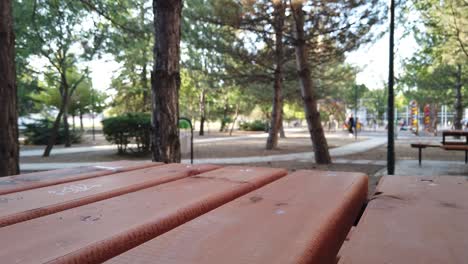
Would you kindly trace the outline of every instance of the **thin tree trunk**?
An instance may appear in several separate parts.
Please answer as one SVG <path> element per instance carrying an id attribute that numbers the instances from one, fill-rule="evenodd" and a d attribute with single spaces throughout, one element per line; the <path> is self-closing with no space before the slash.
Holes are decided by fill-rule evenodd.
<path id="1" fill-rule="evenodd" d="M 283 5 L 282 1 L 278 1 L 274 6 L 274 25 L 273 25 L 275 32 L 275 57 L 276 63 L 274 87 L 273 107 L 272 108 L 271 121 L 269 129 L 269 134 L 266 145 L 266 149 L 269 150 L 277 148 L 278 144 L 278 134 L 280 129 L 281 123 L 282 99 L 282 91 L 283 69 L 282 70 L 284 56 L 283 39 L 283 34 L 285 14 L 285 5 Z"/>
<path id="2" fill-rule="evenodd" d="M 83 133 L 84 130 L 83 121 L 83 114 L 81 110 L 80 111 L 80 116 L 79 114 L 80 122 L 80 129 Z M 93 111 L 91 114 L 94 115 Z"/>
<path id="3" fill-rule="evenodd" d="M 228 107 L 228 103 L 227 100 L 224 106 L 223 112 L 223 116 L 221 122 L 221 126 L 219 132 L 223 132 L 225 129 L 227 125 L 227 122 L 226 122 L 228 114 L 229 106 Z"/>
<path id="4" fill-rule="evenodd" d="M 205 89 L 201 89 L 199 109 L 200 111 L 200 125 L 199 134 L 200 136 L 204 136 L 204 128 L 206 117 L 206 93 Z"/>
<path id="5" fill-rule="evenodd" d="M 63 116 L 64 132 L 64 144 L 66 148 L 71 147 L 70 131 L 69 127 L 68 118 L 68 95 L 67 98 L 64 102 L 63 100 L 64 108 Z M 67 89 L 68 91 L 68 88 Z"/>
<path id="6" fill-rule="evenodd" d="M 281 111 L 280 127 L 280 138 L 284 139 L 286 138 L 285 129 L 284 131 L 283 119 L 284 113 L 285 112 Z M 282 104 L 283 106 L 283 103 Z"/>
<path id="7" fill-rule="evenodd" d="M 143 104 L 144 104 L 143 108 L 144 112 L 151 111 L 151 109 L 150 94 L 149 96 L 150 90 L 148 84 L 148 80 L 147 73 L 148 75 L 148 70 L 147 66 L 148 66 L 146 59 L 147 59 L 147 52 L 145 48 L 143 48 L 143 58 L 145 58 L 145 60 L 143 63 L 143 68 L 141 74 L 141 84 L 143 91 Z M 142 25 L 145 24 L 145 6 L 141 4 L 140 11 L 140 22 Z M 144 36 L 145 40 L 146 38 L 146 33 Z"/>
<path id="8" fill-rule="evenodd" d="M 308 55 L 304 31 L 304 14 L 302 8 L 302 4 L 295 4 L 292 9 L 295 21 L 295 29 L 294 29 L 296 40 L 295 46 L 296 54 L 296 62 L 301 85 L 301 90 L 305 111 L 307 123 L 314 149 L 316 163 L 321 164 L 327 164 L 331 163 L 331 158 L 329 153 L 328 146 L 324 133 L 320 118 L 320 114 L 317 108 L 317 100 L 315 88 L 311 78 L 311 72 L 308 63 Z"/>
<path id="9" fill-rule="evenodd" d="M 152 104 L 153 108 L 152 123 L 153 130 L 152 137 L 152 141 L 153 161 L 163 162 L 167 163 L 180 162 L 181 157 L 178 122 L 179 116 L 179 107 L 178 103 L 180 84 L 180 49 L 182 4 L 183 0 L 153 0 L 154 24 L 155 28 L 154 65 L 154 70 L 152 74 Z"/>
<path id="10" fill-rule="evenodd" d="M 44 157 L 49 157 L 52 149 L 56 142 L 57 137 L 59 128 L 60 127 L 60 123 L 62 119 L 63 113 L 63 105 L 62 105 L 57 116 L 52 129 L 51 134 L 49 138 L 48 143 L 44 151 L 43 156 Z"/>
<path id="11" fill-rule="evenodd" d="M 0 177 L 19 174 L 19 156 L 18 127 L 17 122 L 18 118 L 17 103 L 17 92 L 15 66 L 15 35 L 13 29 L 12 8 L 12 4 L 10 0 L 2 0 L 0 3 L 0 123 L 3 127 L 0 130 Z"/>
<path id="12" fill-rule="evenodd" d="M 61 80 L 61 85 L 60 89 L 62 98 L 61 106 L 60 107 L 59 112 L 54 123 L 48 142 L 43 154 L 43 157 L 49 157 L 52 149 L 56 142 L 57 136 L 59 132 L 60 124 L 61 121 L 68 103 L 67 104 L 68 98 L 68 88 L 66 85 L 66 76 L 62 75 Z"/>
<path id="13" fill-rule="evenodd" d="M 462 85 L 463 87 L 462 80 L 462 67 L 459 63 L 457 66 L 456 79 L 455 90 L 456 96 L 454 108 L 455 108 L 454 124 L 454 128 L 458 130 L 462 130 L 462 125 L 461 121 L 463 117 L 463 112 L 462 91 Z"/>
<path id="14" fill-rule="evenodd" d="M 75 116 L 75 114 L 72 114 L 72 129 L 75 133 L 76 129 Z"/>
<path id="15" fill-rule="evenodd" d="M 235 124 L 238 118 L 239 114 L 239 104 L 236 104 L 236 108 L 234 118 L 232 122 L 231 129 L 230 128 L 229 136 L 232 136 L 233 130 L 235 126 Z"/>
<path id="16" fill-rule="evenodd" d="M 141 75 L 141 84 L 143 91 L 143 112 L 150 111 L 151 107 L 151 104 L 149 98 L 149 91 L 147 75 L 147 64 L 143 65 L 143 69 Z"/>

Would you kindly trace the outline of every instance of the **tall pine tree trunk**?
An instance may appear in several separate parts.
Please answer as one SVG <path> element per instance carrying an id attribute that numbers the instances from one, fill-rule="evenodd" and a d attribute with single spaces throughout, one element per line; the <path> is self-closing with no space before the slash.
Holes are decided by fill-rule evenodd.
<path id="1" fill-rule="evenodd" d="M 293 31 L 295 32 L 295 40 L 296 62 L 301 85 L 301 90 L 308 127 L 313 145 L 316 163 L 321 164 L 327 164 L 331 163 L 331 158 L 329 154 L 328 145 L 324 133 L 320 118 L 320 114 L 317 108 L 317 100 L 315 88 L 311 78 L 311 72 L 308 63 L 308 54 L 305 37 L 304 28 L 304 14 L 302 8 L 302 4 L 297 4 L 292 7 L 295 23 L 295 27 Z"/>
<path id="2" fill-rule="evenodd" d="M 456 79 L 455 90 L 456 96 L 454 108 L 455 108 L 454 124 L 454 128 L 458 130 L 462 130 L 462 125 L 461 121 L 463 117 L 463 112 L 462 91 L 462 85 L 463 87 L 462 80 L 462 67 L 459 63 L 457 66 Z"/>
<path id="3" fill-rule="evenodd" d="M 201 89 L 200 100 L 199 108 L 200 112 L 200 125 L 199 134 L 200 136 L 204 136 L 204 127 L 206 119 L 206 93 L 205 89 Z"/>
<path id="4" fill-rule="evenodd" d="M 0 123 L 2 127 L 0 130 L 0 177 L 5 176 L 19 174 L 19 155 L 18 132 L 18 127 L 17 122 L 18 118 L 17 105 L 17 92 L 15 68 L 15 37 L 13 29 L 12 8 L 12 4 L 10 0 L 0 0 Z"/>
<path id="5" fill-rule="evenodd" d="M 155 28 L 154 65 L 154 70 L 152 73 L 152 105 L 153 109 L 152 122 L 153 129 L 152 138 L 152 143 L 153 161 L 169 163 L 180 162 L 181 158 L 179 134 L 178 122 L 179 112 L 178 98 L 180 86 L 180 66 L 179 62 L 180 58 L 181 22 L 183 0 L 153 0 L 154 24 Z"/>
<path id="6" fill-rule="evenodd" d="M 283 38 L 283 34 L 285 14 L 285 6 L 282 1 L 278 1 L 274 6 L 274 25 L 273 25 L 275 32 L 275 59 L 276 67 L 275 71 L 274 92 L 272 112 L 268 139 L 267 137 L 266 149 L 270 150 L 278 147 L 278 135 L 281 125 L 282 97 L 283 71 L 282 69 L 284 57 Z"/>

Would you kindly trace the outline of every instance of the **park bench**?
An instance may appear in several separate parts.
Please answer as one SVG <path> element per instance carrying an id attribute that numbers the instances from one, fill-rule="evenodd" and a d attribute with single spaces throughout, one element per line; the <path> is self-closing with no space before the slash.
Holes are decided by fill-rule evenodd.
<path id="1" fill-rule="evenodd" d="M 2 207 L 0 214 L 7 217 L 23 213 L 22 221 L 11 222 L 0 228 L 0 241 L 1 263 L 100 263 L 104 261 L 120 263 L 185 263 L 185 257 L 197 262 L 196 250 L 218 263 L 246 261 L 250 263 L 294 263 L 298 261 L 325 263 L 335 259 L 337 253 L 367 198 L 367 177 L 362 174 L 333 172 L 301 171 L 289 174 L 283 169 L 234 166 L 222 168 L 209 165 L 195 166 L 174 164 L 159 166 L 72 182 L 1 195 Z M 154 245 L 170 245 L 164 255 L 152 255 Z M 95 188 L 78 188 L 76 194 L 70 186 L 81 185 Z M 42 211 L 41 217 L 27 215 L 32 211 Z M 23 196 L 26 201 L 20 201 Z"/>
<path id="2" fill-rule="evenodd" d="M 422 163 L 422 149 L 429 148 L 441 148 L 447 151 L 465 151 L 465 164 L 468 164 L 468 131 L 452 130 L 454 131 L 442 131 L 443 136 L 442 140 L 441 145 L 436 144 L 416 143 L 412 143 L 411 146 L 413 148 L 418 148 L 418 153 L 419 167 Z M 450 136 L 459 137 L 466 137 L 466 142 L 460 141 L 447 141 L 446 138 Z"/>
<path id="3" fill-rule="evenodd" d="M 420 143 L 412 143 L 411 146 L 413 148 L 418 148 L 418 154 L 419 166 L 421 166 L 422 162 L 422 149 L 429 148 L 440 148 L 441 145 L 430 144 Z"/>
<path id="4" fill-rule="evenodd" d="M 350 236 L 341 249 L 338 263 L 342 264 L 393 263 L 427 263 L 467 263 L 468 255 L 468 210 L 468 194 L 466 190 L 468 186 L 467 177 L 446 176 L 434 177 L 387 176 L 383 178 L 378 185 L 376 195 L 370 200 L 362 217 Z"/>

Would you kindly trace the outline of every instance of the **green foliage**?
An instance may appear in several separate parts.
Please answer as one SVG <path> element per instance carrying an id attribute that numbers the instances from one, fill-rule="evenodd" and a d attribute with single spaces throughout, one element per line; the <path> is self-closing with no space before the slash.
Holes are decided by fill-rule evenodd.
<path id="1" fill-rule="evenodd" d="M 285 104 L 283 108 L 283 120 L 289 122 L 300 119 L 304 119 L 305 117 L 304 111 L 302 106 L 298 104 Z"/>
<path id="2" fill-rule="evenodd" d="M 127 1 L 115 1 L 107 0 L 101 2 L 97 8 L 105 12 L 109 18 L 113 21 L 114 26 L 113 30 L 109 33 L 106 45 L 106 51 L 114 56 L 115 60 L 122 66 L 112 79 L 111 86 L 116 92 L 111 105 L 113 114 L 120 114 L 132 112 L 147 112 L 151 111 L 151 86 L 150 82 L 153 63 L 152 53 L 154 38 L 153 19 L 151 2 L 143 0 Z"/>
<path id="3" fill-rule="evenodd" d="M 457 81 L 456 75 L 457 71 L 457 67 L 449 64 L 439 63 L 437 58 L 432 54 L 421 51 L 413 56 L 410 60 L 406 61 L 404 68 L 404 72 L 400 79 L 399 88 L 407 98 L 416 100 L 421 103 L 426 103 L 440 105 L 452 105 L 456 99 L 454 87 L 456 87 Z M 468 81 L 468 71 L 464 70 L 461 77 L 462 85 Z M 462 97 L 467 98 L 468 94 L 468 89 L 462 87 Z M 468 65 L 465 63 L 463 69 L 467 69 Z"/>
<path id="4" fill-rule="evenodd" d="M 416 34 L 416 38 L 422 47 L 424 52 L 429 53 L 441 63 L 453 65 L 466 63 L 468 56 L 468 37 L 466 29 L 468 21 L 468 6 L 464 0 L 447 0 L 443 1 L 435 0 L 420 0 L 415 2 L 412 8 L 419 12 L 420 16 L 419 25 L 412 28 Z M 408 9 L 411 10 L 410 6 Z"/>
<path id="5" fill-rule="evenodd" d="M 367 91 L 364 96 L 363 105 L 364 106 L 368 109 L 368 113 L 371 113 L 375 115 L 376 119 L 381 120 L 382 120 L 387 109 L 387 101 L 388 95 L 387 97 L 388 91 L 386 87 L 384 88 L 386 89 L 376 89 Z"/>
<path id="6" fill-rule="evenodd" d="M 248 131 L 266 131 L 267 129 L 267 122 L 260 120 L 256 120 L 252 122 L 241 122 L 239 125 L 241 130 Z"/>
<path id="7" fill-rule="evenodd" d="M 106 105 L 104 101 L 108 97 L 105 93 L 98 91 L 92 89 L 92 80 L 88 77 L 84 77 L 78 84 L 74 93 L 70 96 L 68 104 L 68 112 L 73 116 L 77 116 L 93 112 L 97 113 L 101 113 L 104 109 Z M 34 107 L 35 109 L 47 111 L 52 109 L 54 110 L 58 110 L 62 102 L 62 97 L 59 89 L 56 88 L 54 81 L 56 77 L 54 73 L 46 73 L 46 82 L 41 84 L 42 87 L 40 92 L 29 94 L 29 96 L 34 102 Z M 74 67 L 68 69 L 67 76 L 70 82 L 78 82 L 84 73 L 80 72 Z"/>
<path id="8" fill-rule="evenodd" d="M 462 30 L 464 25 L 468 22 L 468 6 L 460 0 L 448 0 L 444 1 L 434 0 L 422 0 L 410 2 L 404 7 L 408 18 L 418 13 L 418 19 L 414 21 L 405 21 L 404 25 L 408 31 L 412 32 L 421 49 L 416 52 L 413 57 L 406 61 L 404 65 L 404 73 L 401 77 L 400 82 L 399 89 L 405 93 L 406 97 L 423 102 L 439 104 L 452 104 L 456 98 L 453 89 L 456 85 L 457 64 L 462 66 L 462 85 L 466 83 L 467 77 L 466 71 L 468 54 L 466 46 L 468 43 L 466 30 Z"/>
<path id="9" fill-rule="evenodd" d="M 37 145 L 46 145 L 48 142 L 51 132 L 52 132 L 53 122 L 52 120 L 46 118 L 46 119 L 35 120 L 37 121 L 34 123 L 24 125 L 26 126 L 24 133 L 26 137 L 26 144 Z M 65 140 L 65 131 L 63 125 L 59 129 L 57 138 L 55 143 L 56 145 L 63 144 Z M 71 143 L 81 143 L 81 133 L 77 131 L 71 131 L 70 133 Z"/>
<path id="10" fill-rule="evenodd" d="M 127 149 L 134 153 L 147 153 L 150 149 L 151 118 L 150 114 L 142 113 L 127 113 L 127 114 L 119 116 L 108 118 L 102 121 L 103 126 L 103 130 L 106 140 L 118 146 L 118 153 L 121 154 L 127 153 Z M 127 146 L 131 143 L 136 144 L 136 149 L 130 148 Z"/>

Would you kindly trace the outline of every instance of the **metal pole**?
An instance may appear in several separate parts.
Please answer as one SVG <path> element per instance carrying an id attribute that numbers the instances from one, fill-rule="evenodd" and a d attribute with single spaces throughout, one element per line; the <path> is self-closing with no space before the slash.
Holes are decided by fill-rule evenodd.
<path id="1" fill-rule="evenodd" d="M 395 4 L 394 0 L 390 0 L 390 26 L 389 49 L 389 67 L 388 90 L 388 138 L 387 161 L 387 169 L 388 175 L 394 175 L 395 171 L 395 163 L 394 128 L 394 39 L 395 17 Z"/>
<path id="2" fill-rule="evenodd" d="M 194 155 L 193 150 L 194 144 L 193 139 L 194 141 L 194 129 L 192 125 L 190 119 L 189 121 L 191 128 L 191 164 L 193 164 Z"/>
<path id="3" fill-rule="evenodd" d="M 398 139 L 398 134 L 399 130 L 398 127 L 399 123 L 398 120 L 399 122 L 398 115 L 398 110 L 396 107 L 394 110 L 395 116 L 396 118 L 395 119 L 396 125 L 394 127 L 394 138 L 397 139 Z"/>
<path id="4" fill-rule="evenodd" d="M 194 141 L 194 129 L 192 123 L 190 119 L 184 117 L 180 117 L 179 120 L 183 120 L 187 121 L 190 126 L 191 136 L 190 154 L 191 160 L 191 164 L 193 164 L 194 156 L 193 150 L 194 146 L 193 139 Z"/>
<path id="5" fill-rule="evenodd" d="M 448 119 L 447 114 L 447 107 L 446 105 L 442 106 L 444 107 L 443 110 L 444 119 L 443 128 L 445 129 L 447 126 Z"/>
<path id="6" fill-rule="evenodd" d="M 94 117 L 95 110 L 94 93 L 94 89 L 91 89 L 92 108 L 92 113 L 91 111 L 92 119 L 92 128 L 93 142 L 95 142 L 95 115 Z"/>
<path id="7" fill-rule="evenodd" d="M 406 109 L 406 126 L 409 126 L 409 107 L 407 104 Z"/>
<path id="8" fill-rule="evenodd" d="M 441 128 L 444 129 L 445 127 L 445 120 L 444 109 L 444 105 L 442 105 L 441 112 Z"/>
<path id="9" fill-rule="evenodd" d="M 355 123 L 354 121 L 355 129 L 355 140 L 357 140 L 358 134 L 358 119 L 357 115 L 358 101 L 358 87 L 359 86 L 355 85 L 355 110 L 354 117 Z"/>
<path id="10" fill-rule="evenodd" d="M 447 105 L 444 105 L 444 129 L 447 128 L 448 124 L 448 116 Z"/>

